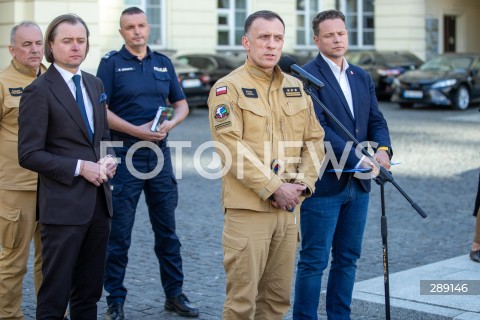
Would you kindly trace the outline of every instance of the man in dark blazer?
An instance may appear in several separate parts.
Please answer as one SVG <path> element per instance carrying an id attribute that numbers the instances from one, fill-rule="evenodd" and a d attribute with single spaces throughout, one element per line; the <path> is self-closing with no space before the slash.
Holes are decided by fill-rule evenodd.
<path id="1" fill-rule="evenodd" d="M 328 266 L 330 250 L 332 254 L 332 260 L 328 279 L 326 305 L 328 319 L 350 319 L 350 306 L 356 270 L 356 261 L 360 257 L 362 240 L 367 216 L 371 178 L 370 174 L 358 174 L 344 172 L 338 175 L 331 169 L 349 169 L 370 168 L 374 176 L 378 174 L 379 168 L 368 158 L 363 157 L 340 127 L 315 103 L 315 110 L 320 123 L 325 131 L 326 161 L 323 165 L 314 195 L 304 201 L 301 207 L 301 224 L 302 243 L 296 279 L 293 319 L 317 319 L 317 315 L 323 270 Z M 391 146 L 387 124 L 378 107 L 374 85 L 368 73 L 358 67 L 348 64 L 344 57 L 348 47 L 348 35 L 343 14 L 336 10 L 321 11 L 313 20 L 314 40 L 320 52 L 316 58 L 305 65 L 304 69 L 323 82 L 325 86 L 314 93 L 359 142 L 369 142 L 375 151 L 374 158 L 383 167 L 390 169 Z"/>
<path id="2" fill-rule="evenodd" d="M 115 174 L 116 162 L 112 155 L 105 155 L 106 150 L 101 142 L 109 139 L 104 92 L 101 80 L 79 69 L 86 56 L 89 46 L 89 31 L 84 21 L 76 15 L 67 14 L 57 17 L 49 24 L 45 37 L 45 53 L 47 61 L 52 63 L 49 69 L 24 90 L 20 103 L 19 124 L 19 165 L 39 173 L 38 194 L 38 210 L 43 247 L 42 254 L 44 263 L 42 270 L 44 278 L 38 294 L 36 319 L 63 319 L 68 303 L 70 303 L 70 319 L 97 319 L 97 301 L 101 298 L 106 251 L 112 208 L 110 187 L 108 181 Z"/>

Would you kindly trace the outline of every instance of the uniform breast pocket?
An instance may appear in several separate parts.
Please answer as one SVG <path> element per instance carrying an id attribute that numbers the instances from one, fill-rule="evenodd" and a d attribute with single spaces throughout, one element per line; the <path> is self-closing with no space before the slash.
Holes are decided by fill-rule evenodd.
<path id="1" fill-rule="evenodd" d="M 7 126 L 13 127 L 17 127 L 18 119 L 19 107 L 20 97 L 18 97 L 6 96 L 4 102 L 4 106 L 2 122 Z"/>
<path id="2" fill-rule="evenodd" d="M 307 103 L 304 99 L 298 98 L 289 98 L 286 102 L 282 107 L 285 114 L 284 122 L 285 122 L 282 126 L 284 133 L 284 139 L 288 141 L 289 140 L 302 140 L 307 122 L 305 122 L 310 120 L 306 114 L 308 107 Z"/>
<path id="3" fill-rule="evenodd" d="M 154 75 L 156 87 L 158 92 L 162 95 L 168 96 L 170 89 L 170 81 L 172 80 L 169 74 L 165 72 L 154 72 Z"/>
<path id="4" fill-rule="evenodd" d="M 260 102 L 255 99 L 246 99 L 240 98 L 238 102 L 238 107 L 242 110 L 243 122 L 243 139 L 251 143 L 259 144 L 260 142 L 263 146 L 263 142 L 267 136 L 268 130 L 268 120 L 267 113 L 264 106 L 260 104 Z"/>

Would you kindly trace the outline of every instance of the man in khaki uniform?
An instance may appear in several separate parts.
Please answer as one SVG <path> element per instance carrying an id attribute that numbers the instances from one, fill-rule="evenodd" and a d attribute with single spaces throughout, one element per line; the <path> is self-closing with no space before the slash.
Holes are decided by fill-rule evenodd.
<path id="1" fill-rule="evenodd" d="M 217 82 L 211 91 L 208 102 L 211 134 L 218 145 L 217 150 L 225 167 L 223 179 L 222 198 L 224 213 L 224 228 L 222 237 L 225 267 L 227 279 L 223 319 L 282 319 L 290 305 L 290 295 L 295 255 L 299 237 L 299 205 L 304 197 L 310 196 L 313 191 L 324 155 L 323 142 L 324 133 L 315 116 L 311 99 L 305 93 L 299 80 L 281 72 L 278 64 L 284 41 L 284 24 L 280 16 L 270 11 L 259 11 L 249 16 L 245 22 L 242 43 L 248 54 L 245 64 Z"/>
<path id="2" fill-rule="evenodd" d="M 18 163 L 17 143 L 18 139 L 18 108 L 23 89 L 47 69 L 41 63 L 43 56 L 43 46 L 42 33 L 39 27 L 33 22 L 23 22 L 12 28 L 11 33 L 9 50 L 13 58 L 9 66 L 0 73 L 0 223 L 0 319 L 24 319 L 21 309 L 23 278 L 27 271 L 27 265 L 32 237 L 34 238 L 35 251 L 34 266 L 34 285 L 37 293 L 42 280 L 41 265 L 42 260 L 41 253 L 40 237 L 36 222 L 36 202 L 37 174 L 33 172 L 20 167 Z"/>

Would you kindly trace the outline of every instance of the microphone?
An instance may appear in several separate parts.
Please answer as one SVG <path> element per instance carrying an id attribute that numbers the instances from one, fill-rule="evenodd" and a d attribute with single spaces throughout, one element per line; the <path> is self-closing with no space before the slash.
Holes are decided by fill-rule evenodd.
<path id="1" fill-rule="evenodd" d="M 323 82 L 316 78 L 312 75 L 296 64 L 295 60 L 289 56 L 282 56 L 278 64 L 283 71 L 288 70 L 293 75 L 300 79 L 305 84 L 309 85 L 319 90 L 324 86 Z"/>

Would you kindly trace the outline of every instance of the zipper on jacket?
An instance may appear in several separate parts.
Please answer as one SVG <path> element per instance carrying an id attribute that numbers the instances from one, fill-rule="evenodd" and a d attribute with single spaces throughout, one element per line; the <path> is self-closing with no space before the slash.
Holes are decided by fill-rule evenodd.
<path id="1" fill-rule="evenodd" d="M 280 118 L 280 129 L 282 136 L 283 142 L 287 141 L 286 140 L 285 131 L 285 119 L 283 115 Z"/>

